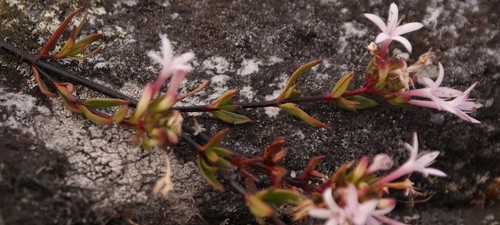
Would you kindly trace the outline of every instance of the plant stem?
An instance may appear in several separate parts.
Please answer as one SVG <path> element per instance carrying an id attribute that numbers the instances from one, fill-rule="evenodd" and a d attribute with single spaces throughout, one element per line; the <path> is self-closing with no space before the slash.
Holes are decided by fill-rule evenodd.
<path id="1" fill-rule="evenodd" d="M 34 65 L 47 72 L 55 74 L 63 78 L 86 87 L 90 89 L 104 94 L 110 97 L 122 99 L 131 101 L 131 105 L 137 105 L 137 100 L 123 94 L 107 87 L 82 77 L 63 70 L 43 60 L 37 60 L 35 56 L 20 50 L 0 39 L 0 48 L 15 56 L 29 64 Z M 281 104 L 290 103 L 308 103 L 326 101 L 332 101 L 333 97 L 328 94 L 321 96 L 308 96 L 291 99 L 278 99 L 259 102 L 239 103 L 237 102 L 232 104 L 241 106 L 242 109 L 253 108 L 273 107 L 277 107 Z M 197 105 L 195 106 L 175 106 L 170 109 L 174 110 L 178 110 L 182 112 L 204 112 L 213 111 L 219 109 L 210 108 L 209 105 Z M 343 94 L 342 97 L 347 97 L 371 92 L 371 88 L 363 87 L 352 91 L 348 91 Z"/>
<path id="2" fill-rule="evenodd" d="M 114 98 L 118 98 L 128 100 L 135 104 L 137 103 L 137 101 L 119 92 L 87 79 L 73 74 L 57 67 L 45 61 L 41 60 L 36 60 L 36 57 L 33 55 L 20 50 L 0 39 L 0 48 L 17 57 L 30 65 L 34 65 L 41 69 L 45 70 L 47 72 L 55 74 L 70 81 L 81 85 L 93 90 Z"/>

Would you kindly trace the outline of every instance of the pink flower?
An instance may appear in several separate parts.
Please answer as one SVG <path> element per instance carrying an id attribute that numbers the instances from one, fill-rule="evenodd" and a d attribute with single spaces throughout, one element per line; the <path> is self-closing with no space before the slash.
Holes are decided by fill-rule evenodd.
<path id="1" fill-rule="evenodd" d="M 161 55 L 157 54 L 158 53 L 152 51 L 148 52 L 148 56 L 158 63 L 162 65 L 162 69 L 158 78 L 154 85 L 153 93 L 156 93 L 170 76 L 173 74 L 173 77 L 167 94 L 170 95 L 176 94 L 177 91 L 186 73 L 192 70 L 192 66 L 188 63 L 194 58 L 194 52 L 188 52 L 174 57 L 172 47 L 170 42 L 166 35 L 160 35 L 162 45 L 161 48 Z"/>
<path id="2" fill-rule="evenodd" d="M 412 47 L 410 42 L 405 38 L 400 35 L 402 35 L 419 29 L 423 27 L 423 23 L 415 22 L 409 23 L 399 26 L 400 20 L 398 22 L 398 9 L 396 4 L 392 3 L 390 6 L 389 15 L 387 21 L 387 26 L 379 16 L 373 14 L 367 13 L 364 14 L 365 16 L 379 27 L 382 32 L 378 34 L 375 40 L 375 43 L 379 43 L 384 42 L 381 52 L 385 52 L 388 46 L 392 40 L 398 41 L 410 52 L 412 51 Z"/>
<path id="3" fill-rule="evenodd" d="M 326 225 L 330 225 L 345 224 L 346 220 L 345 219 L 345 214 L 344 210 L 337 205 L 333 197 L 332 192 L 332 188 L 327 188 L 323 193 L 323 200 L 327 206 L 328 208 L 329 209 L 319 208 L 314 208 L 309 210 L 308 213 L 310 216 L 322 219 L 326 219 L 327 220 L 325 224 Z"/>
<path id="4" fill-rule="evenodd" d="M 428 153 L 418 154 L 418 140 L 417 135 L 415 132 L 413 135 L 413 145 L 406 143 L 404 145 L 406 149 L 410 152 L 410 158 L 404 164 L 394 171 L 376 182 L 374 186 L 379 186 L 397 179 L 405 175 L 409 174 L 413 172 L 418 172 L 422 173 L 425 178 L 429 175 L 440 176 L 444 177 L 447 174 L 437 169 L 427 167 L 432 164 L 435 158 L 439 155 L 439 151 L 435 151 Z"/>
<path id="5" fill-rule="evenodd" d="M 437 80 L 433 81 L 428 78 L 422 78 L 427 88 L 408 90 L 401 94 L 409 98 L 408 104 L 424 107 L 447 111 L 458 116 L 466 121 L 474 123 L 481 123 L 479 121 L 466 114 L 474 111 L 474 110 L 483 106 L 482 104 L 474 102 L 468 98 L 470 93 L 477 83 L 475 83 L 464 92 L 447 87 L 440 87 L 443 80 L 444 74 L 443 66 L 439 62 L 439 74 Z M 415 99 L 415 97 L 431 99 L 427 100 Z M 452 98 L 455 99 L 448 100 Z"/>
<path id="6" fill-rule="evenodd" d="M 341 208 L 338 206 L 333 197 L 331 188 L 327 188 L 323 193 L 323 200 L 329 209 L 317 208 L 309 209 L 309 216 L 327 220 L 325 225 L 345 225 L 349 224 L 360 225 L 377 225 L 381 224 L 380 222 L 392 221 L 394 225 L 398 222 L 384 216 L 386 214 L 390 212 L 394 208 L 396 203 L 394 199 L 371 199 L 361 203 L 358 200 L 358 193 L 356 188 L 353 183 L 349 183 L 347 188 L 341 190 L 342 197 L 345 203 L 345 207 Z"/>

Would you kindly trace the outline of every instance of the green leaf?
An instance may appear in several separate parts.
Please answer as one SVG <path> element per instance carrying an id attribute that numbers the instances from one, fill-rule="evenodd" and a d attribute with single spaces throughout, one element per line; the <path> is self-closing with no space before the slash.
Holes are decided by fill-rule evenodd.
<path id="1" fill-rule="evenodd" d="M 210 111 L 215 117 L 227 123 L 234 124 L 232 125 L 237 125 L 249 123 L 253 122 L 250 118 L 246 117 L 246 116 L 231 112 L 223 110 L 217 110 L 213 111 Z"/>
<path id="2" fill-rule="evenodd" d="M 348 88 L 353 78 L 355 72 L 351 71 L 338 80 L 333 89 L 331 94 L 334 99 L 341 97 Z"/>
<path id="3" fill-rule="evenodd" d="M 220 106 L 225 105 L 231 102 L 233 98 L 239 91 L 235 89 L 233 89 L 225 92 L 220 96 L 213 102 L 210 104 L 210 108 L 217 108 Z"/>
<path id="4" fill-rule="evenodd" d="M 222 106 L 218 106 L 217 109 L 228 111 L 234 111 L 242 108 L 241 107 L 240 105 L 220 105 Z"/>
<path id="5" fill-rule="evenodd" d="M 309 124 L 318 128 L 325 128 L 326 126 L 325 124 L 314 118 L 310 116 L 297 106 L 296 104 L 292 103 L 284 103 L 286 104 L 281 104 L 279 107 L 288 113 L 294 116 L 299 118 Z"/>
<path id="6" fill-rule="evenodd" d="M 248 206 L 250 210 L 258 220 L 262 218 L 263 217 L 269 217 L 273 215 L 273 209 L 269 206 L 257 196 L 254 195 L 249 197 L 246 200 Z"/>
<path id="7" fill-rule="evenodd" d="M 127 107 L 129 106 L 120 106 L 117 111 L 113 116 L 113 122 L 115 123 L 119 123 L 123 121 L 126 117 L 128 113 L 129 108 Z"/>
<path id="8" fill-rule="evenodd" d="M 346 98 L 346 99 L 360 103 L 354 108 L 357 109 L 367 109 L 372 108 L 378 106 L 378 104 L 377 102 L 373 100 L 360 95 L 354 95 L 356 96 L 351 96 Z"/>
<path id="9" fill-rule="evenodd" d="M 296 92 L 293 96 L 292 94 L 292 90 L 293 92 L 296 86 L 295 83 L 298 78 L 305 72 L 309 70 L 313 67 L 321 63 L 321 60 L 316 60 L 308 63 L 300 67 L 292 73 L 292 74 L 285 85 L 281 93 L 278 98 L 279 99 L 287 99 L 292 97 L 296 95 L 297 94 Z"/>
<path id="10" fill-rule="evenodd" d="M 350 110 L 350 111 L 354 111 L 359 103 L 355 101 L 351 101 L 345 98 L 341 97 L 340 97 L 336 99 L 335 98 L 334 102 L 337 106 L 343 109 Z"/>
<path id="11" fill-rule="evenodd" d="M 202 147 L 201 151 L 206 151 L 204 150 L 212 149 L 218 147 L 218 146 L 222 140 L 227 134 L 229 131 L 229 129 L 225 129 L 223 130 L 218 132 L 218 133 L 211 137 L 209 141 Z M 216 152 L 218 151 L 216 150 L 215 150 Z"/>
<path id="12" fill-rule="evenodd" d="M 216 173 L 218 170 L 218 168 L 210 166 L 201 158 L 203 157 L 198 157 L 197 162 L 198 166 L 204 177 L 206 181 L 216 189 L 222 191 L 224 188 L 222 184 L 217 180 L 215 172 Z"/>
<path id="13" fill-rule="evenodd" d="M 107 125 L 112 124 L 113 120 L 109 117 L 107 117 L 100 115 L 97 113 L 91 110 L 87 107 L 83 105 L 81 105 L 78 107 L 85 116 L 90 120 L 98 124 L 103 125 Z"/>
<path id="14" fill-rule="evenodd" d="M 130 104 L 130 101 L 121 99 L 103 98 L 97 98 L 93 99 L 90 99 L 83 102 L 83 104 L 89 107 L 97 109 L 103 108 L 107 108 L 117 106 L 126 105 Z"/>
<path id="15" fill-rule="evenodd" d="M 218 155 L 222 157 L 228 157 L 234 154 L 231 151 L 221 147 L 215 146 L 216 147 L 211 147 L 211 150 L 216 152 L 217 154 Z"/>
<path id="16" fill-rule="evenodd" d="M 275 208 L 281 205 L 286 204 L 290 204 L 294 205 L 299 204 L 300 200 L 300 197 L 298 193 L 290 190 L 283 189 L 279 189 L 271 188 L 272 189 L 263 190 L 256 194 L 256 196 L 257 196 L 271 207 Z"/>

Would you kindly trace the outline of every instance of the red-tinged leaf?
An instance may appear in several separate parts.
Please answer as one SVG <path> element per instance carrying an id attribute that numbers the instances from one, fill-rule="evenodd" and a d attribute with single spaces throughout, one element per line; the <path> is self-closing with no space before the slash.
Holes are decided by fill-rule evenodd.
<path id="1" fill-rule="evenodd" d="M 132 123 L 137 123 L 148 108 L 148 106 L 152 98 L 153 92 L 153 84 L 149 83 L 148 83 L 145 88 L 143 92 L 142 96 L 137 105 L 136 110 L 133 114 L 131 120 Z"/>
<path id="2" fill-rule="evenodd" d="M 373 100 L 360 95 L 354 95 L 356 96 L 352 96 L 345 98 L 351 101 L 354 101 L 360 103 L 354 108 L 357 109 L 367 109 L 372 108 L 378 106 L 378 104 L 377 102 Z"/>
<path id="3" fill-rule="evenodd" d="M 355 101 L 351 101 L 345 98 L 341 97 L 338 98 L 334 100 L 334 101 L 337 106 L 344 109 L 354 111 L 359 104 L 359 103 Z"/>
<path id="4" fill-rule="evenodd" d="M 267 169 L 268 175 L 271 179 L 272 180 L 275 187 L 280 187 L 282 183 L 282 178 L 287 174 L 287 170 L 284 167 L 280 166 L 269 166 L 265 169 Z"/>
<path id="5" fill-rule="evenodd" d="M 303 172 L 299 178 L 300 180 L 307 181 L 315 170 L 317 166 L 325 157 L 323 156 L 316 156 L 318 157 L 313 157 L 308 163 L 307 167 L 306 168 Z"/>
<path id="6" fill-rule="evenodd" d="M 220 147 L 216 146 L 212 147 L 211 146 L 211 150 L 216 152 L 220 157 L 228 157 L 234 155 L 230 150 Z"/>
<path id="7" fill-rule="evenodd" d="M 31 68 L 35 76 L 35 81 L 36 81 L 41 92 L 45 95 L 53 98 L 58 96 L 59 95 L 55 93 L 50 91 L 47 86 L 45 82 L 42 80 L 38 71 L 35 66 L 31 66 Z"/>
<path id="8" fill-rule="evenodd" d="M 209 107 L 212 108 L 217 108 L 222 105 L 226 105 L 227 103 L 231 102 L 233 98 L 239 91 L 235 89 L 233 89 L 225 92 L 221 95 L 213 102 L 211 103 Z"/>
<path id="9" fill-rule="evenodd" d="M 232 167 L 232 164 L 228 161 L 225 159 L 221 159 L 215 163 L 217 164 L 217 165 L 222 168 L 228 169 Z"/>
<path id="10" fill-rule="evenodd" d="M 209 149 L 205 151 L 205 154 L 206 156 L 209 161 L 214 163 L 218 162 L 221 158 L 218 156 L 216 152 L 212 151 L 209 150 L 211 149 Z"/>
<path id="11" fill-rule="evenodd" d="M 217 180 L 215 172 L 216 173 L 218 170 L 218 168 L 210 166 L 200 157 L 198 157 L 197 162 L 199 168 L 202 173 L 202 174 L 206 181 L 216 189 L 220 191 L 222 191 L 224 188 L 222 184 Z"/>
<path id="12" fill-rule="evenodd" d="M 79 108 L 84 115 L 90 120 L 98 124 L 103 125 L 108 125 L 113 123 L 113 122 L 112 118 L 101 115 L 91 110 L 87 107 L 83 105 L 80 105 Z"/>
<path id="13" fill-rule="evenodd" d="M 264 152 L 263 157 L 266 158 L 271 158 L 276 154 L 284 149 L 285 140 L 284 137 L 278 137 L 272 144 L 268 146 Z"/>
<path id="14" fill-rule="evenodd" d="M 98 47 L 98 48 L 87 54 L 83 56 L 79 57 L 72 56 L 68 56 L 66 57 L 74 60 L 83 60 L 88 58 L 96 54 L 102 50 L 103 49 L 102 47 Z"/>
<path id="15" fill-rule="evenodd" d="M 61 50 L 57 53 L 51 56 L 53 58 L 63 58 L 67 56 L 73 47 L 74 45 L 74 40 L 70 39 L 68 39 L 65 43 L 65 44 Z"/>
<path id="16" fill-rule="evenodd" d="M 87 19 L 88 14 L 86 11 L 83 16 L 81 21 L 80 22 L 76 28 L 75 26 L 76 31 L 75 32 L 75 37 L 80 34 L 81 30 L 85 24 Z"/>
<path id="17" fill-rule="evenodd" d="M 214 111 L 210 111 L 214 116 L 220 120 L 225 121 L 223 122 L 229 123 L 235 125 L 239 125 L 253 122 L 251 119 L 243 115 L 227 111 L 223 110 L 218 110 Z"/>
<path id="18" fill-rule="evenodd" d="M 83 8 L 78 8 L 66 17 L 64 21 L 57 28 L 49 39 L 49 40 L 40 53 L 38 57 L 42 57 L 47 55 L 55 46 L 56 45 L 59 38 L 76 14 L 80 12 Z"/>
<path id="19" fill-rule="evenodd" d="M 401 96 L 396 96 L 386 97 L 385 100 L 389 103 L 393 105 L 399 106 L 403 106 L 407 105 L 408 100 L 409 101 L 408 97 L 407 97 L 400 95 Z"/>
<path id="20" fill-rule="evenodd" d="M 386 63 L 382 61 L 378 66 L 377 64 L 378 77 L 378 81 L 374 88 L 377 90 L 382 90 L 385 86 L 387 82 L 386 81 L 388 75 L 389 69 L 389 65 Z"/>
<path id="21" fill-rule="evenodd" d="M 83 102 L 83 104 L 89 107 L 97 109 L 103 108 L 107 108 L 117 106 L 126 105 L 130 104 L 130 101 L 121 99 L 103 98 L 97 98 L 93 99 L 90 99 Z"/>
<path id="22" fill-rule="evenodd" d="M 274 211 L 274 210 L 258 197 L 256 196 L 249 196 L 246 200 L 248 206 L 250 210 L 254 215 L 259 223 L 261 222 L 263 217 L 269 217 L 273 215 Z"/>
<path id="23" fill-rule="evenodd" d="M 224 137 L 228 134 L 229 130 L 227 128 L 221 131 L 220 131 L 211 138 L 210 139 L 207 143 L 203 146 L 201 151 L 205 151 L 206 150 L 214 147 L 218 147 L 218 146 Z"/>
<path id="24" fill-rule="evenodd" d="M 74 88 L 73 84 L 69 83 L 54 83 L 55 86 L 58 91 L 59 95 L 63 100 L 68 109 L 73 112 L 79 113 L 81 112 L 79 108 L 78 107 L 76 98 L 72 95 Z"/>
<path id="25" fill-rule="evenodd" d="M 81 39 L 77 42 L 75 43 L 75 47 L 87 45 L 89 45 L 101 39 L 102 38 L 102 34 L 91 34 Z"/>
<path id="26" fill-rule="evenodd" d="M 290 89 L 295 89 L 295 83 L 298 78 L 305 72 L 309 70 L 313 67 L 321 63 L 321 60 L 315 60 L 317 61 L 312 61 L 300 67 L 295 71 L 292 74 L 285 85 L 278 99 L 286 99 L 290 97 L 292 92 L 291 93 Z"/>
<path id="27" fill-rule="evenodd" d="M 339 79 L 333 89 L 331 94 L 333 98 L 337 98 L 341 97 L 348 88 L 354 76 L 354 72 L 352 71 L 343 76 L 343 77 Z"/>
<path id="28" fill-rule="evenodd" d="M 127 115 L 129 110 L 128 106 L 125 105 L 118 108 L 117 112 L 113 115 L 113 122 L 115 123 L 119 123 L 123 121 L 125 119 Z"/>
<path id="29" fill-rule="evenodd" d="M 299 118 L 309 124 L 318 128 L 325 128 L 326 126 L 325 124 L 314 118 L 310 116 L 297 106 L 296 104 L 292 103 L 284 103 L 286 104 L 281 104 L 279 107 L 288 113 L 294 116 Z"/>

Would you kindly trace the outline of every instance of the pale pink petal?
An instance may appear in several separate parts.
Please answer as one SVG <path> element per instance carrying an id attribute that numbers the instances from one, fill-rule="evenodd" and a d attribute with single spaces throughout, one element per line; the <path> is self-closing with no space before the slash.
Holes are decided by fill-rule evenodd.
<path id="1" fill-rule="evenodd" d="M 436 87 L 432 92 L 436 97 L 445 98 L 453 98 L 461 96 L 465 93 L 464 92 L 454 89 L 446 87 Z"/>
<path id="2" fill-rule="evenodd" d="M 392 219 L 385 216 L 374 216 L 376 219 L 388 225 L 406 225 L 408 224 L 402 223 L 400 222 Z"/>
<path id="3" fill-rule="evenodd" d="M 354 218 L 351 218 L 351 220 L 354 224 L 359 225 L 364 225 L 369 216 L 373 213 L 376 208 L 377 204 L 377 200 L 373 199 L 362 203 L 357 210 L 357 211 Z"/>
<path id="4" fill-rule="evenodd" d="M 327 188 L 323 193 L 323 199 L 325 203 L 331 211 L 332 210 L 340 210 L 340 208 L 336 203 L 332 195 L 332 188 Z"/>
<path id="5" fill-rule="evenodd" d="M 390 38 L 401 43 L 408 51 L 409 52 L 411 53 L 412 51 L 412 47 L 410 42 L 405 38 L 401 36 L 394 36 Z"/>
<path id="6" fill-rule="evenodd" d="M 445 177 L 447 176 L 446 173 L 445 173 L 440 170 L 433 168 L 425 168 L 425 170 L 427 173 L 427 174 L 435 176 Z"/>
<path id="7" fill-rule="evenodd" d="M 364 16 L 368 18 L 370 20 L 383 32 L 387 30 L 387 27 L 385 23 L 379 16 L 373 14 L 367 13 L 365 13 Z"/>
<path id="8" fill-rule="evenodd" d="M 375 43 L 380 43 L 386 40 L 390 40 L 391 38 L 388 34 L 384 33 L 379 33 L 375 39 Z"/>
<path id="9" fill-rule="evenodd" d="M 452 112 L 452 113 L 461 118 L 469 122 L 474 123 L 481 123 L 481 122 L 471 117 L 464 112 L 459 110 L 454 111 L 456 112 Z"/>
<path id="10" fill-rule="evenodd" d="M 479 103 L 470 101 L 466 101 L 456 106 L 456 108 L 457 108 L 468 113 L 472 112 L 475 108 L 476 109 L 483 107 L 483 105 Z"/>
<path id="11" fill-rule="evenodd" d="M 433 80 L 427 77 L 422 77 L 421 79 L 425 86 L 431 88 L 435 88 L 439 86 L 436 86 Z"/>
<path id="12" fill-rule="evenodd" d="M 171 59 L 173 56 L 173 52 L 171 44 L 169 40 L 166 35 L 160 35 L 161 42 L 162 44 L 161 48 L 163 57 L 166 61 Z"/>
<path id="13" fill-rule="evenodd" d="M 437 80 L 435 82 L 436 87 L 439 87 L 441 84 L 443 80 L 444 76 L 444 69 L 441 63 L 438 63 L 439 71 Z"/>
<path id="14" fill-rule="evenodd" d="M 150 50 L 147 54 L 149 57 L 161 65 L 165 66 L 164 65 L 164 61 L 162 57 L 163 56 L 161 56 L 155 52 L 151 51 Z"/>
<path id="15" fill-rule="evenodd" d="M 419 166 L 425 167 L 429 166 L 439 154 L 439 151 L 434 151 L 432 152 L 423 154 L 416 160 L 416 164 L 421 165 Z"/>
<path id="16" fill-rule="evenodd" d="M 389 29 L 385 32 L 389 32 L 387 33 L 392 34 L 395 30 L 395 29 L 398 24 L 398 9 L 396 4 L 394 3 L 393 2 L 390 6 L 390 8 L 387 23 L 387 29 Z"/>
<path id="17" fill-rule="evenodd" d="M 411 22 L 413 23 L 408 23 L 397 27 L 395 32 L 394 33 L 395 36 L 398 36 L 407 33 L 412 32 L 416 30 L 420 29 L 424 26 L 422 23 L 416 22 Z"/>
<path id="18" fill-rule="evenodd" d="M 391 38 L 388 34 L 384 33 L 379 33 L 375 39 L 375 43 L 380 43 L 386 40 L 390 40 Z"/>
<path id="19" fill-rule="evenodd" d="M 313 209 L 309 209 L 308 214 L 313 217 L 322 219 L 326 219 L 330 218 L 331 213 L 332 213 L 331 211 L 327 209 L 317 208 L 311 208 Z"/>
<path id="20" fill-rule="evenodd" d="M 335 219 L 330 219 L 324 224 L 327 225 L 337 225 L 340 223 Z"/>

